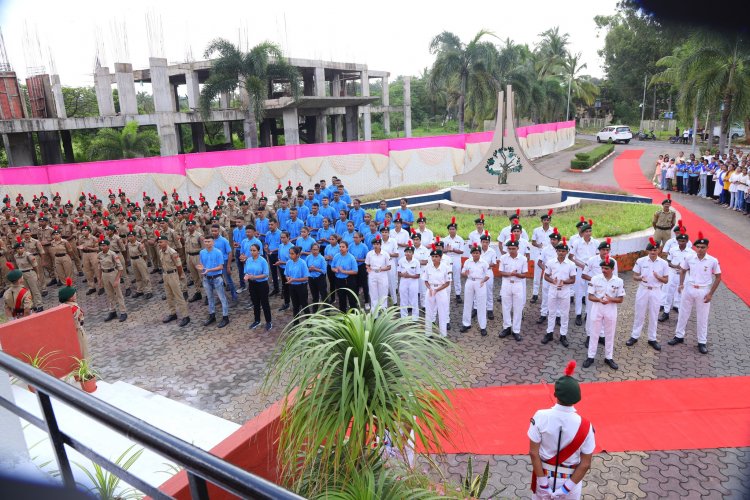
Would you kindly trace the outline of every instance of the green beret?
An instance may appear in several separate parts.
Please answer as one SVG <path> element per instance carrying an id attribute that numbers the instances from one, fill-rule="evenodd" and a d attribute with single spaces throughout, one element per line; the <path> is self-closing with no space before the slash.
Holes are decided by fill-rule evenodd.
<path id="1" fill-rule="evenodd" d="M 565 370 L 565 375 L 557 379 L 555 383 L 555 396 L 561 404 L 569 406 L 578 403 L 581 399 L 581 393 L 580 386 L 577 380 L 572 377 L 576 365 L 575 361 L 570 361 Z"/>
<path id="2" fill-rule="evenodd" d="M 21 271 L 17 269 L 12 269 L 7 275 L 7 279 L 12 283 L 16 283 L 23 275 Z"/>
<path id="3" fill-rule="evenodd" d="M 76 294 L 76 289 L 72 285 L 72 281 L 69 277 L 66 281 L 66 286 L 62 288 L 58 291 L 58 296 L 60 304 L 66 302 L 72 297 Z"/>

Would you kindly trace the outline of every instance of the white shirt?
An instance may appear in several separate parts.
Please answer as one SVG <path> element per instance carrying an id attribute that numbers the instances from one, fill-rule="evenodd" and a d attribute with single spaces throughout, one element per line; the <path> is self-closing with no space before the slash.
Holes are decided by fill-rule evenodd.
<path id="1" fill-rule="evenodd" d="M 499 260 L 500 264 L 500 271 L 505 272 L 528 273 L 528 262 L 525 256 L 519 253 L 516 258 L 512 258 L 509 253 L 502 255 Z M 526 278 L 510 277 L 502 277 L 503 283 L 512 283 L 519 282 Z"/>
<path id="2" fill-rule="evenodd" d="M 429 265 L 430 255 L 430 250 L 421 244 L 420 247 L 415 247 L 414 258 L 420 262 L 420 265 Z M 426 264 L 421 264 L 422 261 L 426 261 Z"/>
<path id="3" fill-rule="evenodd" d="M 381 240 L 381 246 L 382 252 L 389 256 L 391 260 L 391 265 L 394 270 L 396 265 L 397 265 L 398 257 L 391 257 L 391 254 L 395 253 L 399 254 L 399 250 L 395 239 L 389 236 L 389 241 Z"/>
<path id="4" fill-rule="evenodd" d="M 530 440 L 536 443 L 540 443 L 539 453 L 542 460 L 548 460 L 557 454 L 558 446 L 558 439 L 562 428 L 562 435 L 560 441 L 560 449 L 563 449 L 572 442 L 581 424 L 581 418 L 573 406 L 565 406 L 557 404 L 551 408 L 539 410 L 534 414 L 527 434 Z M 574 466 L 580 463 L 580 454 L 592 454 L 595 448 L 595 438 L 593 426 L 591 424 L 589 431 L 581 447 L 562 463 L 563 466 Z"/>
<path id="5" fill-rule="evenodd" d="M 428 283 L 432 289 L 436 288 L 446 283 L 450 283 L 451 281 L 452 270 L 448 266 L 441 262 L 436 268 L 431 261 L 428 265 L 423 267 L 422 272 L 422 279 Z"/>
<path id="6" fill-rule="evenodd" d="M 487 252 L 483 251 L 481 252 L 480 259 L 484 260 L 488 265 L 491 269 L 498 262 L 498 258 L 497 254 L 494 249 L 490 246 L 488 246 Z"/>
<path id="7" fill-rule="evenodd" d="M 525 239 L 521 238 L 519 241 L 519 255 L 529 255 L 534 247 Z M 507 242 L 501 246 L 503 254 L 507 254 L 508 252 L 507 246 Z"/>
<path id="8" fill-rule="evenodd" d="M 577 268 L 573 262 L 566 258 L 560 263 L 557 257 L 548 261 L 545 265 L 545 274 L 549 276 L 554 281 L 560 280 L 565 281 L 576 276 L 576 270 Z M 571 284 L 562 284 L 562 290 L 572 286 Z"/>
<path id="9" fill-rule="evenodd" d="M 504 245 L 510 238 L 511 232 L 511 225 L 510 225 L 503 228 L 500 233 L 497 239 L 498 242 Z M 528 241 L 528 235 L 525 229 L 522 229 L 521 238 Z"/>
<path id="10" fill-rule="evenodd" d="M 422 246 L 429 247 L 433 243 L 434 239 L 434 235 L 432 231 L 427 228 L 424 229 L 424 231 L 420 231 L 417 226 L 416 230 L 421 236 L 421 240 Z"/>
<path id="11" fill-rule="evenodd" d="M 546 265 L 547 262 L 551 260 L 556 259 L 556 250 L 550 243 L 542 249 L 541 254 L 537 260 L 537 262 Z"/>
<path id="12" fill-rule="evenodd" d="M 718 260 L 710 255 L 706 254 L 703 259 L 699 259 L 697 254 L 691 254 L 684 259 L 681 264 L 681 268 L 687 271 L 684 284 L 702 286 L 711 285 L 713 281 L 713 275 L 722 273 L 721 271 Z"/>
<path id="13" fill-rule="evenodd" d="M 674 245 L 669 251 L 667 258 L 669 263 L 676 266 L 680 266 L 687 257 L 691 255 L 695 255 L 695 251 L 691 248 L 687 246 L 684 250 L 680 250 L 679 245 Z M 679 274 L 679 269 L 672 269 L 675 273 Z"/>
<path id="14" fill-rule="evenodd" d="M 533 230 L 531 240 L 536 243 L 542 246 L 542 248 L 534 247 L 532 244 L 531 255 L 535 261 L 541 253 L 543 247 L 549 245 L 550 241 L 549 236 L 553 231 L 553 227 L 550 227 L 545 231 L 541 225 Z"/>
<path id="15" fill-rule="evenodd" d="M 603 274 L 602 273 L 600 264 L 602 260 L 600 255 L 595 255 L 588 259 L 585 263 L 582 273 L 587 275 L 592 278 L 597 275 Z M 617 261 L 614 261 L 615 266 L 613 272 L 613 276 L 618 276 L 618 265 Z"/>
<path id="16" fill-rule="evenodd" d="M 468 235 L 468 245 L 473 246 L 475 242 L 478 245 L 482 244 L 481 243 L 480 239 L 484 232 L 480 233 L 475 229 Z"/>
<path id="17" fill-rule="evenodd" d="M 462 237 L 457 234 L 454 238 L 448 236 L 443 239 L 445 252 L 446 252 L 453 258 L 459 258 L 464 252 L 465 243 Z M 460 250 L 462 253 L 455 253 L 449 250 Z"/>
<path id="18" fill-rule="evenodd" d="M 403 257 L 405 247 L 397 246 L 400 244 L 406 245 L 410 239 L 410 235 L 406 230 L 402 229 L 402 230 L 398 232 L 394 230 L 390 231 L 389 241 L 394 241 L 398 248 L 399 257 Z"/>
<path id="19" fill-rule="evenodd" d="M 665 254 L 669 255 L 672 248 L 678 248 L 679 244 L 675 236 L 671 237 L 664 245 L 662 250 Z M 689 249 L 692 247 L 692 243 L 688 240 L 686 244 L 686 248 Z"/>
<path id="20" fill-rule="evenodd" d="M 382 251 L 382 246 L 380 254 L 378 254 L 374 250 L 370 250 L 367 254 L 365 260 L 366 265 L 370 266 L 370 272 L 380 273 L 382 268 L 388 266 L 390 263 L 390 257 L 386 253 Z"/>
<path id="21" fill-rule="evenodd" d="M 643 279 L 640 283 L 646 286 L 656 287 L 660 287 L 664 284 L 654 276 L 654 272 L 660 276 L 669 276 L 669 268 L 667 262 L 658 256 L 653 262 L 648 255 L 637 260 L 633 269 L 633 273 L 639 273 Z"/>
<path id="22" fill-rule="evenodd" d="M 477 262 L 474 262 L 473 258 L 465 261 L 462 268 L 462 273 L 468 270 L 468 274 L 467 279 L 472 280 L 483 280 L 484 278 L 489 276 L 490 271 L 487 262 L 480 258 Z"/>
<path id="23" fill-rule="evenodd" d="M 593 295 L 600 299 L 606 295 L 612 298 L 623 297 L 625 296 L 624 283 L 621 278 L 613 276 L 608 280 L 602 274 L 592 278 L 588 285 L 588 293 Z M 616 307 L 617 304 L 611 302 L 606 304 L 596 303 L 600 306 L 612 306 Z"/>
<path id="24" fill-rule="evenodd" d="M 591 238 L 587 243 L 584 238 L 581 237 L 570 244 L 570 255 L 574 256 L 576 259 L 585 263 L 588 259 L 595 255 L 598 255 L 598 251 L 599 241 L 593 238 Z"/>
<path id="25" fill-rule="evenodd" d="M 401 273 L 408 273 L 406 274 L 421 276 L 421 267 L 417 259 L 413 257 L 410 262 L 406 257 L 403 257 L 398 260 L 398 272 Z M 416 279 L 414 278 L 401 278 L 404 279 Z"/>

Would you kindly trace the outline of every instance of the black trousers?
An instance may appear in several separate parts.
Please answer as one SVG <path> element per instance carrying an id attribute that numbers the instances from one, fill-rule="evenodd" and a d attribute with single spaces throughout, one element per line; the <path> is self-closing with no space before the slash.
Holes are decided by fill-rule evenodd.
<path id="1" fill-rule="evenodd" d="M 293 313 L 296 318 L 300 311 L 308 306 L 308 300 L 307 283 L 301 283 L 299 284 L 287 285 L 291 299 Z"/>
<path id="2" fill-rule="evenodd" d="M 254 314 L 254 321 L 259 322 L 260 320 L 260 312 L 262 308 L 266 323 L 270 323 L 272 321 L 269 300 L 269 288 L 268 281 L 258 282 L 250 280 L 248 283 L 249 292 L 253 306 Z"/>
<path id="3" fill-rule="evenodd" d="M 351 293 L 354 292 L 356 285 L 356 276 L 348 274 L 346 278 L 336 278 L 336 290 L 338 297 L 340 311 L 345 312 L 352 308 L 357 306 L 356 299 Z"/>
<path id="4" fill-rule="evenodd" d="M 365 304 L 370 304 L 370 298 L 368 282 L 368 277 L 365 263 L 358 266 L 358 271 L 356 277 L 356 287 L 355 291 L 358 297 L 361 288 L 364 292 L 364 300 Z"/>
<path id="5" fill-rule="evenodd" d="M 284 274 L 284 270 L 280 268 L 279 271 L 282 287 L 282 296 L 285 304 L 289 304 L 290 300 L 290 285 L 286 282 L 286 278 Z"/>
<path id="6" fill-rule="evenodd" d="M 714 198 L 714 194 L 715 183 L 712 175 L 707 175 L 706 178 L 706 195 L 710 198 Z"/>
<path id="7" fill-rule="evenodd" d="M 690 195 L 694 195 L 698 194 L 699 188 L 699 177 L 697 176 L 691 176 L 687 179 L 689 179 L 689 193 Z"/>
<path id="8" fill-rule="evenodd" d="M 327 288 L 326 275 L 321 273 L 320 276 L 314 278 L 310 277 L 308 281 L 313 304 L 318 303 L 326 299 L 327 293 Z M 315 308 L 317 311 L 317 306 Z"/>
<path id="9" fill-rule="evenodd" d="M 335 298 L 335 294 L 337 287 L 337 279 L 334 272 L 330 268 L 330 262 L 327 271 L 327 277 L 329 285 L 329 289 L 331 294 L 331 296 L 328 302 L 329 304 L 333 305 Z"/>
<path id="10" fill-rule="evenodd" d="M 279 279 L 278 275 L 279 269 L 275 264 L 278 260 L 278 252 L 268 253 L 268 258 L 270 273 L 273 285 L 273 290 L 278 292 L 279 288 Z"/>

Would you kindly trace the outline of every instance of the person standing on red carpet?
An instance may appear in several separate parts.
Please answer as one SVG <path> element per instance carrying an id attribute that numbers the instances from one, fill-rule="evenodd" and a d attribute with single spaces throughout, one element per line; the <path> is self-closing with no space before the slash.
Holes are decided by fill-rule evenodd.
<path id="1" fill-rule="evenodd" d="M 558 498 L 576 500 L 581 497 L 582 481 L 590 467 L 595 446 L 595 436 L 594 429 L 590 422 L 576 412 L 574 405 L 581 400 L 581 393 L 578 381 L 572 376 L 576 366 L 575 361 L 570 360 L 563 375 L 555 383 L 555 395 L 557 402 L 552 408 L 537 411 L 531 419 L 527 434 L 530 441 L 530 455 L 533 472 L 531 481 L 532 499 L 543 500 Z"/>
<path id="2" fill-rule="evenodd" d="M 699 231 L 698 239 L 694 241 L 693 246 L 695 253 L 688 256 L 682 261 L 680 279 L 678 290 L 683 293 L 679 310 L 679 315 L 674 338 L 667 343 L 672 346 L 684 342 L 685 330 L 693 308 L 697 311 L 697 331 L 698 349 L 701 354 L 707 354 L 708 350 L 706 346 L 707 339 L 708 321 L 712 297 L 721 282 L 721 271 L 718 260 L 714 257 L 707 254 L 709 240 Z"/>

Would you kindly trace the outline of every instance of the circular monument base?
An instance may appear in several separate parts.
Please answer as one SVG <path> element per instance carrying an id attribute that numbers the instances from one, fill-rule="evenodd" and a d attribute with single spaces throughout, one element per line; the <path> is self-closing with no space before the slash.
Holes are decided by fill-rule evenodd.
<path id="1" fill-rule="evenodd" d="M 562 193 L 561 189 L 544 186 L 538 186 L 536 190 L 501 189 L 484 189 L 465 187 L 457 187 L 451 188 L 451 201 L 461 205 L 469 205 L 492 208 L 506 208 L 543 207 L 561 203 Z"/>

